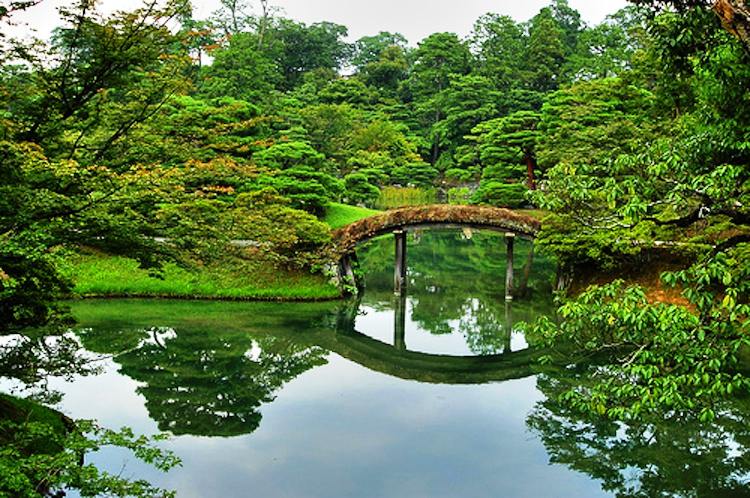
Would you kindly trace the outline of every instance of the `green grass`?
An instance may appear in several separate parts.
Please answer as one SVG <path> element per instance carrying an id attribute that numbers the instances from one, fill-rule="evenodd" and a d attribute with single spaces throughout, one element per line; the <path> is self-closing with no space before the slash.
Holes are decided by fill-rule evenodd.
<path id="1" fill-rule="evenodd" d="M 336 203 L 331 203 L 328 207 L 325 217 L 323 221 L 329 225 L 332 229 L 337 229 L 352 223 L 361 219 L 366 218 L 379 213 L 379 211 L 371 209 Z"/>
<path id="2" fill-rule="evenodd" d="M 543 218 L 549 214 L 548 212 L 543 210 L 537 209 L 515 209 L 514 211 L 520 214 L 526 215 L 537 219 L 541 221 Z"/>
<path id="3" fill-rule="evenodd" d="M 437 193 L 435 189 L 428 189 L 412 187 L 382 187 L 379 199 L 376 201 L 375 206 L 381 209 L 392 209 L 404 207 L 428 205 L 437 203 Z"/>
<path id="4" fill-rule="evenodd" d="M 152 276 L 145 270 L 139 268 L 136 261 L 128 258 L 96 253 L 86 253 L 73 256 L 68 259 L 65 273 L 75 282 L 74 293 L 86 297 L 147 297 L 252 300 L 269 300 L 306 301 L 333 299 L 341 297 L 340 291 L 323 276 L 276 269 L 267 264 L 239 260 L 209 267 L 185 269 L 174 264 L 166 264 L 160 277 Z M 336 203 L 332 203 L 328 208 L 324 222 L 335 229 L 378 213 L 379 211 Z"/>
<path id="5" fill-rule="evenodd" d="M 334 299 L 340 297 L 340 291 L 323 276 L 271 269 L 265 265 L 254 265 L 245 261 L 204 268 L 186 269 L 173 264 L 166 264 L 160 279 L 139 268 L 136 261 L 128 258 L 99 254 L 83 254 L 70 257 L 66 271 L 75 284 L 74 293 L 86 297 L 140 297 L 195 298 L 250 300 L 313 300 Z"/>

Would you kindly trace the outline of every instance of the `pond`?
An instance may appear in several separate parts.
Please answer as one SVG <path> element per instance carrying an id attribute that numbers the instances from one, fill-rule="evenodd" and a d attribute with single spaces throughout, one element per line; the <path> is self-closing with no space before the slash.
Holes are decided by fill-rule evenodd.
<path id="1" fill-rule="evenodd" d="M 402 298 L 393 297 L 393 238 L 377 239 L 359 251 L 367 289 L 358 301 L 294 304 L 121 300 L 74 302 L 73 310 L 80 323 L 77 332 L 87 350 L 102 356 L 103 373 L 52 385 L 66 394 L 59 407 L 75 418 L 95 418 L 110 427 L 128 426 L 141 433 L 169 432 L 175 436 L 165 445 L 182 459 L 184 465 L 164 475 L 116 451 L 103 451 L 91 457 L 102 467 L 176 490 L 181 497 L 363 497 L 548 496 L 565 497 L 630 496 L 747 496 L 747 445 L 750 441 L 750 409 L 738 407 L 729 421 L 709 427 L 672 425 L 633 427 L 576 419 L 555 404 L 554 395 L 564 384 L 576 381 L 576 372 L 540 368 L 533 337 L 526 337 L 517 324 L 554 313 L 551 290 L 555 267 L 551 261 L 534 254 L 530 243 L 518 241 L 516 252 L 518 298 L 509 304 L 504 300 L 505 248 L 502 235 L 489 232 L 431 231 L 410 235 L 408 293 Z"/>

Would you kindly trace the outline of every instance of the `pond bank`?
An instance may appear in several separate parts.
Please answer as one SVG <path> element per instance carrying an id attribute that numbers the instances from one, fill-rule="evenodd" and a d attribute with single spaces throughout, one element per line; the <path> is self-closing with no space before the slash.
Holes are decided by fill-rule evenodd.
<path id="1" fill-rule="evenodd" d="M 316 275 L 301 271 L 276 269 L 266 261 L 236 260 L 203 267 L 186 268 L 173 264 L 166 264 L 160 276 L 155 276 L 140 268 L 136 260 L 83 249 L 68 259 L 66 273 L 74 283 L 74 297 L 107 299 L 116 298 L 135 298 L 286 302 L 309 302 L 334 300 L 342 298 L 342 291 L 322 275 Z M 379 212 L 374 210 L 332 202 L 323 221 L 335 229 Z"/>
<path id="2" fill-rule="evenodd" d="M 683 288 L 668 287 L 661 279 L 662 273 L 679 271 L 689 266 L 690 256 L 673 252 L 668 248 L 661 248 L 644 255 L 642 259 L 635 259 L 631 261 L 624 261 L 619 267 L 611 269 L 592 269 L 587 267 L 577 268 L 574 272 L 576 277 L 572 282 L 568 292 L 569 296 L 577 296 L 592 285 L 604 285 L 617 280 L 622 280 L 628 285 L 638 285 L 644 289 L 648 298 L 649 302 L 679 305 L 689 307 L 690 303 L 682 294 Z"/>
<path id="3" fill-rule="evenodd" d="M 76 255 L 68 259 L 65 272 L 74 283 L 74 296 L 89 298 L 115 298 L 124 297 L 245 301 L 314 301 L 333 300 L 341 297 L 340 291 L 323 276 L 270 268 L 266 265 L 255 262 L 240 261 L 210 267 L 184 268 L 172 263 L 165 264 L 161 276 L 155 276 L 138 266 L 138 262 L 129 258 L 89 252 Z"/>

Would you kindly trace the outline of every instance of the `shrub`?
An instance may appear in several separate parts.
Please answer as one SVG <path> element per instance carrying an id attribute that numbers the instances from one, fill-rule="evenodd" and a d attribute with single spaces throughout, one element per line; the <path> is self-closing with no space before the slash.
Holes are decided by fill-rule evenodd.
<path id="1" fill-rule="evenodd" d="M 370 183 L 367 175 L 362 172 L 348 174 L 344 179 L 345 196 L 350 204 L 370 204 L 376 200 L 380 194 L 380 190 L 374 185 Z"/>
<path id="2" fill-rule="evenodd" d="M 460 183 L 461 182 L 469 182 L 474 179 L 474 173 L 470 170 L 455 168 L 451 168 L 445 172 L 445 179 L 448 181 Z"/>
<path id="3" fill-rule="evenodd" d="M 472 194 L 471 189 L 464 187 L 459 188 L 452 188 L 448 190 L 448 203 L 455 205 L 464 205 L 469 204 Z"/>
<path id="4" fill-rule="evenodd" d="M 399 184 L 403 186 L 418 187 L 428 187 L 432 186 L 439 173 L 436 169 L 424 162 L 411 162 L 393 169 L 391 177 L 391 181 L 395 184 Z"/>
<path id="5" fill-rule="evenodd" d="M 330 230 L 328 226 L 309 213 L 275 202 L 266 202 L 268 195 L 244 194 L 239 196 L 231 212 L 232 222 L 230 233 L 232 238 L 255 241 L 263 253 L 282 265 L 291 267 L 304 268 L 312 266 L 319 262 L 321 251 L 331 240 Z"/>
<path id="6" fill-rule="evenodd" d="M 482 183 L 477 191 L 472 198 L 472 202 L 479 204 L 485 204 L 499 207 L 516 208 L 524 206 L 527 203 L 525 199 L 527 189 L 523 184 L 494 181 L 487 181 Z"/>
<path id="7" fill-rule="evenodd" d="M 307 166 L 296 166 L 280 172 L 275 176 L 264 179 L 265 183 L 273 187 L 285 197 L 289 199 L 293 208 L 299 209 L 318 216 L 324 215 L 326 206 L 329 202 L 338 200 L 343 188 L 341 181 L 326 173 Z"/>

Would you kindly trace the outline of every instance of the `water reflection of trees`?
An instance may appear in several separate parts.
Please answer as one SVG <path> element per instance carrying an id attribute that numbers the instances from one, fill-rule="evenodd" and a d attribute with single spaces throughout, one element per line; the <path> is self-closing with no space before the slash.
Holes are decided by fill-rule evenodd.
<path id="1" fill-rule="evenodd" d="M 602 481 L 603 488 L 621 497 L 693 497 L 732 498 L 750 497 L 750 400 L 741 400 L 725 406 L 720 417 L 711 424 L 701 423 L 696 420 L 673 420 L 666 414 L 662 419 L 630 424 L 602 420 L 572 412 L 555 400 L 572 383 L 586 382 L 582 375 L 568 372 L 557 375 L 539 375 L 538 387 L 546 396 L 545 400 L 538 403 L 526 421 L 529 427 L 540 436 L 553 462 L 564 465 Z"/>
<path id="2" fill-rule="evenodd" d="M 10 380 L 12 388 L 10 392 L 22 392 L 36 400 L 52 404 L 60 400 L 61 394 L 49 387 L 49 381 L 54 378 L 71 379 L 75 377 L 99 373 L 98 366 L 81 346 L 77 338 L 73 334 L 66 332 L 65 322 L 46 327 L 25 330 L 11 334 L 0 334 L 0 379 Z"/>
<path id="3" fill-rule="evenodd" d="M 177 434 L 188 434 L 206 436 L 233 436 L 252 432 L 259 426 L 261 419 L 260 406 L 274 399 L 276 392 L 287 382 L 317 365 L 325 364 L 326 351 L 318 347 L 301 345 L 287 336 L 221 330 L 155 328 L 121 331 L 114 343 L 119 350 L 130 350 L 115 357 L 122 373 L 141 383 L 136 391 L 145 397 L 147 410 L 161 430 Z M 113 353 L 113 330 L 90 329 L 82 333 L 86 347 L 97 351 Z"/>
<path id="4" fill-rule="evenodd" d="M 411 305 L 411 320 L 432 334 L 448 334 L 458 331 L 465 337 L 468 347 L 476 354 L 495 354 L 507 350 L 514 323 L 521 321 L 532 321 L 538 316 L 551 313 L 553 309 L 551 286 L 555 270 L 554 262 L 534 254 L 531 242 L 519 240 L 516 245 L 515 260 L 517 287 L 523 291 L 510 308 L 506 306 L 504 283 L 506 259 L 504 235 L 492 232 L 474 232 L 469 240 L 462 231 L 428 230 L 410 238 L 408 256 L 409 279 L 407 291 Z M 384 237 L 374 241 L 360 251 L 360 259 L 365 276 L 367 291 L 363 303 L 378 309 L 392 309 L 393 261 L 393 237 Z"/>
<path id="5" fill-rule="evenodd" d="M 260 425 L 262 404 L 271 402 L 284 384 L 312 368 L 324 364 L 330 351 L 373 370 L 398 377 L 430 382 L 461 384 L 527 376 L 533 371 L 528 366 L 533 355 L 504 358 L 496 363 L 483 358 L 461 357 L 452 358 L 402 351 L 358 333 L 354 327 L 360 302 L 353 300 L 348 302 L 300 305 L 126 301 L 112 301 L 103 307 L 90 302 L 77 304 L 77 314 L 86 328 L 78 332 L 85 347 L 100 354 L 113 355 L 121 373 L 138 382 L 137 392 L 143 396 L 150 416 L 162 430 L 174 433 L 211 436 L 233 436 L 252 432 Z M 147 327 L 154 323 L 169 324 L 169 327 Z"/>

